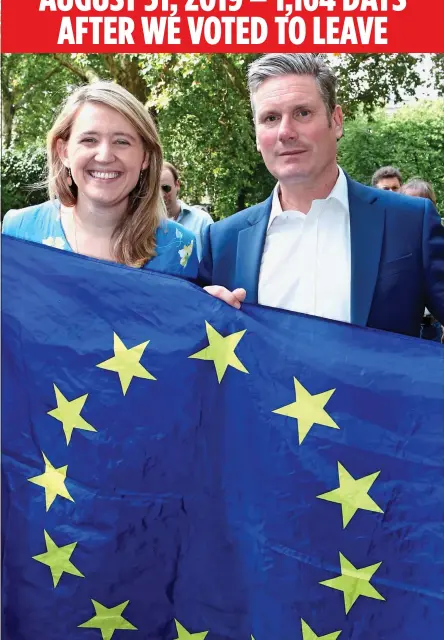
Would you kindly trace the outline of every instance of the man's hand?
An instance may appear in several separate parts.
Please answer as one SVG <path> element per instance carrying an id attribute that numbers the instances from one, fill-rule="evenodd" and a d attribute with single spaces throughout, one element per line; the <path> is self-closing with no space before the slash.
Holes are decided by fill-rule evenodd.
<path id="1" fill-rule="evenodd" d="M 212 285 L 210 286 L 205 286 L 204 290 L 211 295 L 225 302 L 231 306 L 235 307 L 236 309 L 240 309 L 241 303 L 245 300 L 246 294 L 246 290 L 242 288 L 237 288 L 231 292 L 226 288 L 222 286 L 216 285 Z"/>

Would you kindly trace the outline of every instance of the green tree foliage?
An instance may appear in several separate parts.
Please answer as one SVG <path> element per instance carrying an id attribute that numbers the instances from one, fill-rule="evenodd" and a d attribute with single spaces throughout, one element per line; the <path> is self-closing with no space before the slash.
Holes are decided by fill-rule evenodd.
<path id="1" fill-rule="evenodd" d="M 39 203 L 46 199 L 46 194 L 45 189 L 32 188 L 32 185 L 36 184 L 42 181 L 45 177 L 46 155 L 45 149 L 41 147 L 29 147 L 23 150 L 16 148 L 5 149 L 2 154 L 2 191 L 1 195 L 2 211 L 3 216 L 9 209 L 16 208 L 20 208 Z"/>
<path id="2" fill-rule="evenodd" d="M 436 54 L 432 55 L 433 65 L 433 72 L 434 86 L 440 96 L 444 97 L 444 53 Z"/>
<path id="3" fill-rule="evenodd" d="M 73 83 L 71 76 L 52 56 L 35 54 L 23 55 L 2 54 L 1 58 L 2 66 L 1 83 L 2 91 L 2 142 L 3 149 L 12 146 L 23 147 L 35 141 L 36 137 L 43 136 L 51 125 L 58 107 Z"/>
<path id="4" fill-rule="evenodd" d="M 2 137 L 3 149 L 12 146 L 24 148 L 35 143 L 36 139 L 43 141 L 57 113 L 68 94 L 78 86 L 100 79 L 113 80 L 124 86 L 144 103 L 147 97 L 147 88 L 140 71 L 138 56 L 131 55 L 63 54 L 2 54 L 2 74 L 1 78 L 2 96 Z"/>
<path id="5" fill-rule="evenodd" d="M 382 107 L 391 99 L 395 102 L 400 102 L 406 96 L 413 96 L 417 86 L 421 84 L 421 80 L 418 69 L 422 57 L 408 54 L 346 54 L 332 57 L 332 64 L 338 78 L 338 101 L 342 106 L 346 117 L 355 116 L 359 111 L 369 115 L 378 107 Z"/>
<path id="6" fill-rule="evenodd" d="M 252 125 L 248 94 L 245 83 L 245 74 L 248 57 L 239 55 L 147 55 L 142 62 L 143 73 L 150 90 L 149 106 L 155 109 L 157 120 L 166 158 L 180 168 L 186 198 L 194 202 L 204 201 L 208 196 L 214 205 L 214 212 L 217 217 L 231 213 L 237 208 L 238 200 L 245 197 L 245 187 L 255 172 L 258 158 L 254 143 L 254 130 Z"/>
<path id="7" fill-rule="evenodd" d="M 370 184 L 371 177 L 375 170 L 382 166 L 393 165 L 399 168 L 405 182 L 416 175 L 432 183 L 437 196 L 438 207 L 444 214 L 444 101 L 439 100 L 432 102 L 424 102 L 412 107 L 403 107 L 392 116 L 379 111 L 370 121 L 366 116 L 361 116 L 352 121 L 346 123 L 344 136 L 340 143 L 339 152 L 339 160 L 342 167 L 355 179 L 366 184 Z"/>

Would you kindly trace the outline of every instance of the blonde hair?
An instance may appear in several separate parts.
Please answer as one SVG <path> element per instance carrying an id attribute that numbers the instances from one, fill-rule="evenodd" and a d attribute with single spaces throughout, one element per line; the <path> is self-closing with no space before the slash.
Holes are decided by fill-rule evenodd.
<path id="1" fill-rule="evenodd" d="M 141 172 L 139 181 L 135 188 L 129 195 L 129 206 L 126 214 L 114 232 L 112 251 L 117 262 L 140 267 L 156 255 L 156 232 L 162 220 L 166 218 L 165 208 L 160 192 L 160 178 L 163 161 L 163 155 L 160 140 L 152 117 L 144 107 L 130 92 L 113 82 L 99 81 L 79 88 L 69 96 L 47 137 L 48 181 L 49 195 L 51 199 L 57 197 L 64 206 L 73 207 L 77 201 L 77 186 L 68 186 L 68 172 L 59 155 L 57 148 L 57 140 L 68 142 L 74 120 L 81 106 L 89 102 L 105 105 L 115 110 L 127 119 L 140 135 L 144 148 L 149 160 L 148 168 Z"/>
<path id="2" fill-rule="evenodd" d="M 420 197 L 428 199 L 432 201 L 436 207 L 437 202 L 435 193 L 432 184 L 418 177 L 414 177 L 402 186 L 399 192 L 406 195 L 411 195 L 414 197 Z"/>

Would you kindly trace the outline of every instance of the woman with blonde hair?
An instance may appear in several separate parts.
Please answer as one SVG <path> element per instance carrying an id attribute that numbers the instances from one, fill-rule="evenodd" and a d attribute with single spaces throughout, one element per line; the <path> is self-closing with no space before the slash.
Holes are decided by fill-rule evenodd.
<path id="1" fill-rule="evenodd" d="M 68 98 L 48 135 L 47 146 L 49 200 L 43 204 L 7 212 L 3 224 L 3 233 L 20 238 L 89 256 L 138 268 L 145 267 L 192 279 L 196 278 L 198 265 L 194 235 L 179 224 L 167 219 L 160 188 L 160 180 L 163 158 L 159 136 L 150 114 L 132 94 L 117 84 L 102 81 L 77 88 Z"/>
<path id="2" fill-rule="evenodd" d="M 435 193 L 432 184 L 418 177 L 412 178 L 401 187 L 399 191 L 400 194 L 408 195 L 414 197 L 420 197 L 425 198 L 431 200 L 436 208 L 437 202 Z"/>

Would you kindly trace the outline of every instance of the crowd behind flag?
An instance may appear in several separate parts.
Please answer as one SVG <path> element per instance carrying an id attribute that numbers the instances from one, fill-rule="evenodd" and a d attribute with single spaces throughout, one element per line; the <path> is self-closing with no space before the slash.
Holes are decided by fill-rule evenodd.
<path id="1" fill-rule="evenodd" d="M 7 640 L 108 640 L 133 639 L 282 640 L 346 639 L 357 640 L 439 640 L 443 630 L 444 528 L 444 354 L 438 344 L 264 307 L 244 305 L 239 312 L 178 278 L 100 261 L 7 237 L 3 239 L 3 632 Z"/>

